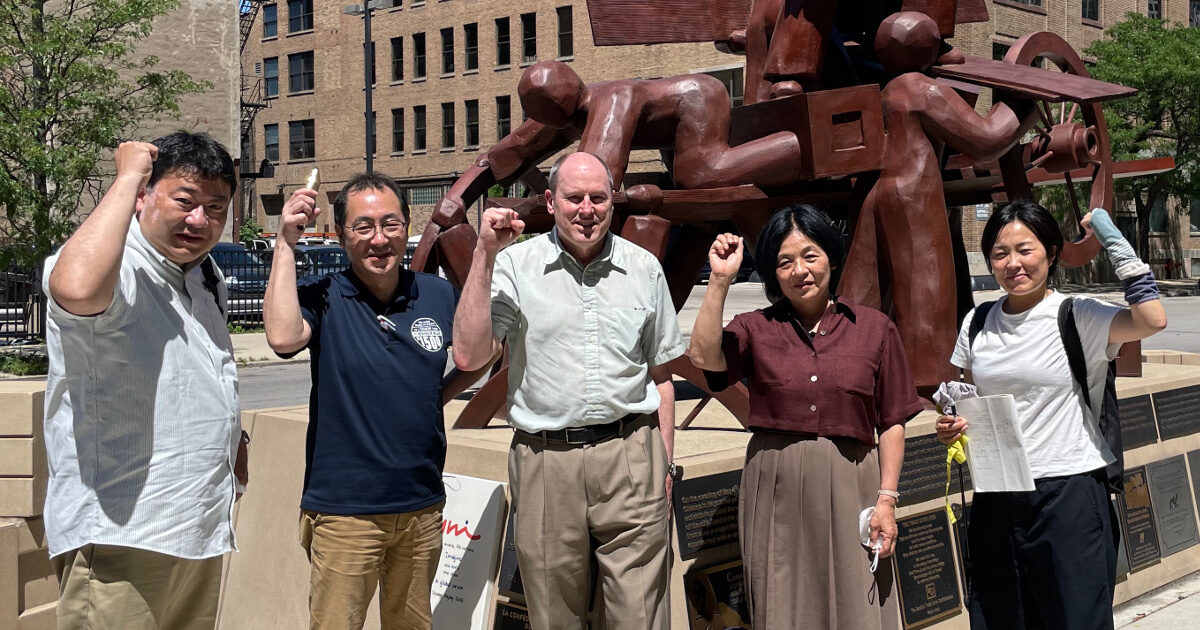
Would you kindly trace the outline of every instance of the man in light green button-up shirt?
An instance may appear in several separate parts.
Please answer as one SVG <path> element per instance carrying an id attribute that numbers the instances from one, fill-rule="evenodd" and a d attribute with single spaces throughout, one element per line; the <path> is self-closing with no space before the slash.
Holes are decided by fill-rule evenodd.
<path id="1" fill-rule="evenodd" d="M 555 230 L 508 248 L 525 226 L 514 211 L 493 207 L 483 217 L 479 240 L 455 318 L 453 353 L 460 370 L 475 369 L 492 358 L 506 339 L 510 348 L 508 419 L 516 431 L 509 455 L 509 479 L 516 519 L 516 546 L 532 624 L 536 628 L 581 628 L 588 615 L 593 540 L 603 588 L 605 617 L 629 628 L 669 628 L 669 465 L 673 448 L 674 390 L 666 363 L 682 354 L 684 347 L 661 265 L 651 253 L 608 232 L 612 219 L 612 177 L 602 161 L 587 153 L 574 153 L 559 160 L 552 169 L 546 207 L 555 217 Z"/>

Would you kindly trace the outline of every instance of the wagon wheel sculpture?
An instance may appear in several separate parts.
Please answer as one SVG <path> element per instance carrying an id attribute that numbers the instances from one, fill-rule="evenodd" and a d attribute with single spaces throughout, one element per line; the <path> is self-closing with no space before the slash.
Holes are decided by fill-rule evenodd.
<path id="1" fill-rule="evenodd" d="M 999 159 L 1001 172 L 1009 199 L 1033 199 L 1032 186 L 1027 175 L 1032 168 L 1040 167 L 1047 172 L 1062 174 L 1080 235 L 1084 234 L 1081 224 L 1083 214 L 1092 208 L 1112 210 L 1114 201 L 1113 168 L 1109 134 L 1100 102 L 1081 103 L 1059 98 L 1036 99 L 1039 119 L 1033 129 L 1035 136 L 1031 142 L 1017 145 Z M 1084 77 L 1089 76 L 1086 66 L 1069 44 L 1059 36 L 1050 32 L 1035 32 L 1020 38 L 1005 55 L 1004 62 L 1022 66 L 1035 66 L 1039 60 L 1047 60 L 1064 73 Z M 1080 240 L 1065 243 L 1059 260 L 1065 267 L 1079 267 L 1091 261 L 1102 248 L 1094 234 Z M 1073 184 L 1080 179 L 1091 179 L 1088 207 L 1082 209 Z M 1083 122 L 1076 122 L 1076 114 L 1080 114 Z"/>

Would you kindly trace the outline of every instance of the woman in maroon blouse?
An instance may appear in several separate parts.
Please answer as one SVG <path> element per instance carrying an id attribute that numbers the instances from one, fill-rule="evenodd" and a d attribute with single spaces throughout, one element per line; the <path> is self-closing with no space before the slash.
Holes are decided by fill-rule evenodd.
<path id="1" fill-rule="evenodd" d="M 744 255 L 742 238 L 722 233 L 710 248 L 711 279 L 692 334 L 689 356 L 695 365 L 705 370 L 714 391 L 747 378 L 750 395 L 750 438 L 743 472 L 739 524 L 744 571 L 753 627 L 770 629 L 809 628 L 899 629 L 900 619 L 890 560 L 882 560 L 874 574 L 870 569 L 872 553 L 861 544 L 858 519 L 863 508 L 875 506 L 870 522 L 871 544 L 881 544 L 880 559 L 892 556 L 897 531 L 894 512 L 904 445 L 904 423 L 922 410 L 896 327 L 881 312 L 838 299 L 834 294 L 843 258 L 842 238 L 823 213 L 804 203 L 777 211 L 759 235 L 754 262 L 772 306 L 736 316 L 722 331 L 722 314 L 727 292 Z"/>

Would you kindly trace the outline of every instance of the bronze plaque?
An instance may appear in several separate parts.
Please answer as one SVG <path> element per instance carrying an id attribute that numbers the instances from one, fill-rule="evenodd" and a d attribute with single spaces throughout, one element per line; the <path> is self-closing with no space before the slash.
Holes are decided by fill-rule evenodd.
<path id="1" fill-rule="evenodd" d="M 1152 395 L 1155 413 L 1158 419 L 1158 427 L 1161 438 L 1165 440 L 1200 433 L 1200 385 L 1192 386 L 1159 392 Z M 1124 423 L 1124 415 L 1121 422 Z"/>
<path id="2" fill-rule="evenodd" d="M 741 560 L 699 570 L 692 570 L 684 576 L 684 580 L 687 605 L 691 627 L 732 629 L 741 628 L 747 630 L 751 629 L 748 603 L 746 597 Z"/>
<path id="3" fill-rule="evenodd" d="M 1126 540 L 1125 540 L 1131 571 L 1136 571 L 1159 562 L 1161 557 L 1145 467 L 1140 467 L 1124 472 L 1124 496 L 1125 510 L 1122 516 Z"/>
<path id="4" fill-rule="evenodd" d="M 1118 403 L 1122 444 L 1125 451 L 1142 446 L 1158 442 L 1158 432 L 1155 425 L 1154 410 L 1150 395 L 1143 395 L 1129 398 L 1120 399 Z"/>
<path id="5" fill-rule="evenodd" d="M 1193 508 L 1192 492 L 1184 456 L 1179 455 L 1149 464 L 1146 467 L 1152 504 L 1155 506 L 1154 513 L 1156 529 L 1159 538 L 1162 555 L 1168 556 L 1192 546 L 1200 542 L 1200 533 L 1197 529 L 1195 512 Z"/>
<path id="6" fill-rule="evenodd" d="M 948 519 L 943 508 L 898 520 L 898 535 L 896 549 L 896 567 L 902 616 L 906 630 L 921 627 L 957 614 L 961 611 L 962 602 L 956 570 Z"/>
<path id="7" fill-rule="evenodd" d="M 939 442 L 935 434 L 906 439 L 903 467 L 899 479 L 900 506 L 909 505 L 944 496 L 946 487 L 946 463 L 947 447 Z M 960 468 L 956 463 L 952 468 L 951 493 L 958 493 Z M 964 465 L 961 469 L 962 479 L 966 490 L 972 489 L 969 467 Z"/>
<path id="8" fill-rule="evenodd" d="M 741 469 L 728 472 L 681 480 L 675 483 L 673 489 L 673 505 L 679 543 L 680 555 L 684 558 L 692 557 L 704 550 L 738 543 L 738 517 Z"/>

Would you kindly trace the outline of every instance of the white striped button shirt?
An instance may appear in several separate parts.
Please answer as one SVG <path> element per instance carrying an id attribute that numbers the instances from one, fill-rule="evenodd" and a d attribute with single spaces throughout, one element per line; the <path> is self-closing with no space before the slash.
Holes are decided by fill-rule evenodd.
<path id="1" fill-rule="evenodd" d="M 47 339 L 49 366 L 45 404 L 45 440 L 50 476 L 43 518 L 51 557 L 91 543 L 132 547 L 184 558 L 207 558 L 235 548 L 232 519 L 235 491 L 233 469 L 240 432 L 236 363 L 222 310 L 228 294 L 218 269 L 217 298 L 205 285 L 199 264 L 186 272 L 149 245 L 135 219 L 128 233 L 114 301 L 100 316 L 84 317 L 72 315 L 48 298 Z M 48 279 L 58 255 L 47 259 L 42 287 L 49 296 Z"/>
<path id="2" fill-rule="evenodd" d="M 509 343 L 508 420 L 513 427 L 530 432 L 613 422 L 630 413 L 656 412 L 661 399 L 648 369 L 683 355 L 684 349 L 675 311 L 660 262 L 646 250 L 610 233 L 600 255 L 585 267 L 559 245 L 554 231 L 509 247 L 497 254 L 492 283 L 492 332 Z"/>

